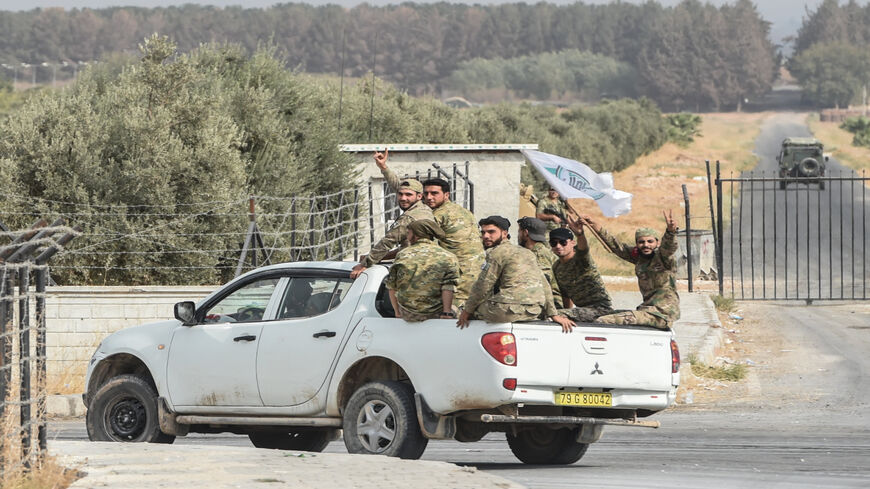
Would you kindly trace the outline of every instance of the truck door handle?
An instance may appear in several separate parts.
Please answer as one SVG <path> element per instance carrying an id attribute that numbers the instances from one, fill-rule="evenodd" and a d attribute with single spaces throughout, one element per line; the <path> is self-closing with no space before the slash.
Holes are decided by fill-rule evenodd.
<path id="1" fill-rule="evenodd" d="M 243 335 L 233 338 L 234 342 L 246 341 L 253 341 L 257 338 L 256 337 L 255 335 Z"/>
<path id="2" fill-rule="evenodd" d="M 336 332 L 332 331 L 319 331 L 321 332 L 314 333 L 313 336 L 315 338 L 325 337 L 330 338 L 336 336 Z"/>

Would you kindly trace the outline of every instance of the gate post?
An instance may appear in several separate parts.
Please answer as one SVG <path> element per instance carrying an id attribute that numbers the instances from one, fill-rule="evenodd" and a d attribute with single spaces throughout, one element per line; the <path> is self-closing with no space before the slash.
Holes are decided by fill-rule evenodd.
<path id="1" fill-rule="evenodd" d="M 31 360 L 30 349 L 30 322 L 29 299 L 28 295 L 30 268 L 28 264 L 24 264 L 18 270 L 19 294 L 19 371 L 20 389 L 19 393 L 20 407 L 21 445 L 22 457 L 25 467 L 30 467 L 29 457 L 31 450 L 32 429 L 31 420 L 31 373 L 30 364 Z"/>
<path id="2" fill-rule="evenodd" d="M 723 225 L 722 208 L 723 204 L 722 185 L 719 160 L 716 163 L 716 174 L 717 202 L 717 219 L 718 237 L 716 249 L 717 261 L 717 273 L 719 281 L 719 295 L 724 296 L 724 266 L 723 259 L 724 255 L 723 250 Z"/>
<path id="3" fill-rule="evenodd" d="M 690 203 L 686 185 L 682 183 L 682 191 L 684 199 L 685 211 L 686 252 L 687 266 L 688 291 L 693 293 L 693 273 L 692 264 L 691 241 L 691 224 Z"/>

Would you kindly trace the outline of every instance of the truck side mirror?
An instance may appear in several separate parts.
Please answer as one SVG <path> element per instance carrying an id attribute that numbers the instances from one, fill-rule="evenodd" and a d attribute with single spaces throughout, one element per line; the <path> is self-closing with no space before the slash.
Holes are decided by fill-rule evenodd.
<path id="1" fill-rule="evenodd" d="M 174 305 L 174 315 L 177 320 L 181 321 L 184 326 L 190 326 L 195 324 L 194 318 L 195 314 L 195 304 L 191 301 L 182 301 L 184 302 L 179 302 Z"/>

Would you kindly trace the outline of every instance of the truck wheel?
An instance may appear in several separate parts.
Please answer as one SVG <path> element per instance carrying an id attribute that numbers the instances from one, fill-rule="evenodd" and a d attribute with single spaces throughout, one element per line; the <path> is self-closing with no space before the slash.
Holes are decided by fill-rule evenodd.
<path id="1" fill-rule="evenodd" d="M 407 459 L 419 459 L 428 444 L 428 439 L 423 436 L 418 424 L 412 389 L 406 384 L 393 381 L 381 381 L 366 383 L 352 395 L 344 411 L 343 430 L 344 441 L 349 454 L 379 454 Z"/>
<path id="2" fill-rule="evenodd" d="M 249 438 L 254 446 L 258 448 L 302 451 L 317 452 L 322 452 L 333 438 L 334 439 L 337 430 L 326 429 L 322 430 L 301 431 L 279 432 L 257 432 L 249 433 Z"/>
<path id="3" fill-rule="evenodd" d="M 160 431 L 158 420 L 157 394 L 148 382 L 142 378 L 134 375 L 121 375 L 110 380 L 97 391 L 88 407 L 86 419 L 86 426 L 89 439 L 95 441 L 172 443 L 175 439 L 175 435 L 167 435 Z"/>
<path id="4" fill-rule="evenodd" d="M 577 430 L 562 429 L 554 430 L 541 427 L 536 427 L 532 429 L 521 431 L 514 435 L 507 433 L 506 437 L 510 448 L 514 455 L 523 463 L 539 465 L 564 465 L 571 464 L 582 458 L 588 448 L 588 444 L 576 442 Z"/>

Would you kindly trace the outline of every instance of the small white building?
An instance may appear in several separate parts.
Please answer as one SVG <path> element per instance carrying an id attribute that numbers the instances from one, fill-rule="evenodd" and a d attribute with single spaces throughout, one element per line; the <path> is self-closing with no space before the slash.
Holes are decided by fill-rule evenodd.
<path id="1" fill-rule="evenodd" d="M 361 250 L 369 249 L 372 237 L 379 240 L 397 213 L 385 212 L 395 205 L 384 192 L 386 187 L 382 174 L 373 161 L 374 151 L 389 150 L 388 166 L 400 176 L 409 176 L 422 180 L 439 177 L 454 181 L 454 190 L 450 199 L 471 210 L 478 219 L 493 215 L 499 215 L 510 220 L 512 235 L 516 237 L 515 223 L 519 216 L 521 170 L 526 161 L 520 150 L 538 150 L 537 144 L 364 144 L 340 146 L 341 151 L 353 154 L 356 159 L 360 183 L 368 200 L 363 206 L 374 218 L 364 220 L 372 225 L 361 231 L 363 238 Z"/>

